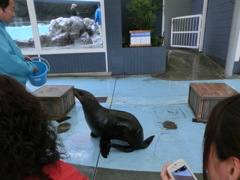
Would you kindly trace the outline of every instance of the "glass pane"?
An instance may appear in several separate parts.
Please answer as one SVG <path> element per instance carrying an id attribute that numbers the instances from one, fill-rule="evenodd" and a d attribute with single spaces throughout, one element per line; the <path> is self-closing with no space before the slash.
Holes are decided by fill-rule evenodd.
<path id="1" fill-rule="evenodd" d="M 80 0 L 76 1 L 62 0 L 53 0 L 55 1 L 47 0 L 34 0 L 35 10 L 36 10 L 37 22 L 39 31 L 39 35 L 42 49 L 68 49 L 91 48 L 103 48 L 102 40 L 102 36 L 100 26 L 94 24 L 95 12 L 98 7 L 99 0 Z"/>
<path id="2" fill-rule="evenodd" d="M 34 50 L 35 45 L 34 45 L 32 29 L 30 23 L 29 15 L 28 11 L 27 4 L 26 0 L 15 0 L 15 13 L 16 15 L 14 21 L 6 27 L 6 29 L 10 35 L 19 47 L 19 48 L 29 50 Z"/>

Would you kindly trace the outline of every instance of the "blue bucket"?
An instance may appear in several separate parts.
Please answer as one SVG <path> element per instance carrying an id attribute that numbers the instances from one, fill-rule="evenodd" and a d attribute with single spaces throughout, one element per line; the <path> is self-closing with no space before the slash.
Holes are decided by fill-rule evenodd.
<path id="1" fill-rule="evenodd" d="M 28 78 L 30 82 L 33 86 L 41 86 L 45 84 L 47 80 L 47 73 L 50 69 L 50 65 L 49 65 L 48 61 L 43 58 L 39 57 L 35 57 L 31 59 L 35 60 L 37 59 L 40 61 L 33 61 L 33 62 L 38 68 L 38 72 L 30 74 L 29 76 L 28 74 Z M 44 62 L 41 61 L 43 60 Z"/>

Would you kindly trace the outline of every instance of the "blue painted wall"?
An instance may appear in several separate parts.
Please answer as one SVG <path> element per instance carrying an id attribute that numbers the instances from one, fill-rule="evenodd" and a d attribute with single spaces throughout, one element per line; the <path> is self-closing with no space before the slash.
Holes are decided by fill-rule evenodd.
<path id="1" fill-rule="evenodd" d="M 105 0 L 105 7 L 106 11 L 105 13 L 106 23 L 107 45 L 109 65 L 109 71 L 113 72 L 113 74 L 142 74 L 157 73 L 161 73 L 165 71 L 166 67 L 166 47 L 147 47 L 125 48 L 122 47 L 122 23 L 122 19 L 121 0 Z"/>
<path id="2" fill-rule="evenodd" d="M 150 47 L 128 48 L 122 48 L 122 21 L 121 0 L 105 0 L 105 14 L 106 26 L 107 48 L 107 55 L 109 71 L 114 75 L 122 75 L 124 74 L 129 75 L 146 74 L 163 73 L 166 68 L 166 47 Z M 48 60 L 51 65 L 51 69 L 50 73 L 71 73 L 94 72 L 106 72 L 105 53 L 80 53 L 76 54 L 68 54 L 46 55 L 41 56 Z"/>
<path id="3" fill-rule="evenodd" d="M 209 0 L 208 7 L 206 26 L 205 36 L 204 40 L 203 53 L 207 54 L 209 56 L 217 62 L 224 67 L 226 62 L 228 48 L 232 22 L 234 7 L 235 0 Z M 200 14 L 202 13 L 203 5 L 203 1 L 205 0 L 193 0 L 192 3 L 192 14 Z M 235 62 L 234 64 L 233 73 L 240 73 L 240 62 Z"/>
<path id="4" fill-rule="evenodd" d="M 224 67 L 225 65 L 227 55 L 229 39 L 230 35 L 232 19 L 233 15 L 234 5 L 232 2 L 234 2 L 234 0 L 209 0 L 208 8 L 206 25 L 204 42 L 203 47 L 203 52 L 211 57 Z"/>
<path id="5" fill-rule="evenodd" d="M 198 14 L 202 14 L 203 8 L 203 4 L 204 0 L 193 0 L 192 3 L 192 15 Z"/>
<path id="6" fill-rule="evenodd" d="M 77 54 L 65 54 L 41 55 L 41 57 L 45 58 L 50 64 L 51 65 L 51 69 L 49 73 L 75 73 L 94 72 L 106 72 L 105 57 L 105 53 L 81 53 Z"/>

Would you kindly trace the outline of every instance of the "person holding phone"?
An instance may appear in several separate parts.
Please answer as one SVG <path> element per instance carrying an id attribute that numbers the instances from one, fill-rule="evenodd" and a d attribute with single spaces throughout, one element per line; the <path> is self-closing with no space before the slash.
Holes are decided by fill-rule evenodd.
<path id="1" fill-rule="evenodd" d="M 5 28 L 6 25 L 10 24 L 15 16 L 14 9 L 15 11 L 15 4 L 13 0 L 1 0 L 0 3 L 0 58 L 0 74 L 4 74 L 12 77 L 19 81 L 22 85 L 25 85 L 28 79 L 27 76 L 28 75 L 38 71 L 38 68 L 31 62 L 32 60 L 31 58 L 27 56 L 23 56 L 23 55 L 21 51 L 15 43 L 8 33 Z"/>
<path id="2" fill-rule="evenodd" d="M 209 116 L 204 135 L 203 142 L 203 179 L 208 180 L 208 175 L 211 180 L 240 180 L 240 94 L 233 96 L 227 98 L 221 101 L 214 107 Z M 163 180 L 171 180 L 171 179 L 166 169 L 173 163 L 168 163 L 163 166 L 160 176 Z"/>
<path id="3" fill-rule="evenodd" d="M 168 176 L 171 178 L 169 179 L 180 180 L 197 180 L 197 179 L 190 169 L 186 163 L 183 159 L 180 159 L 176 161 L 167 166 L 167 170 Z"/>
<path id="4" fill-rule="evenodd" d="M 88 180 L 88 178 L 83 175 L 71 165 L 62 161 L 64 153 L 62 144 L 58 139 L 57 135 L 49 117 L 46 111 L 41 106 L 39 99 L 26 90 L 18 81 L 6 75 L 0 75 L 0 179 L 3 180 Z"/>

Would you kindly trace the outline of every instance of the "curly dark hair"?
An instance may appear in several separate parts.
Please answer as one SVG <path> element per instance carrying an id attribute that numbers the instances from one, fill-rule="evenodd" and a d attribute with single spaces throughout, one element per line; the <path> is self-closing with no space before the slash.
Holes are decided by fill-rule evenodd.
<path id="1" fill-rule="evenodd" d="M 4 75 L 0 75 L 0 168 L 0 178 L 6 180 L 21 180 L 30 177 L 42 179 L 46 180 L 50 179 L 42 170 L 45 165 L 53 164 L 60 159 L 62 154 L 57 149 L 63 145 L 58 141 L 57 136 L 46 111 L 42 108 L 38 99 L 26 90 L 24 86 L 11 77 Z"/>

